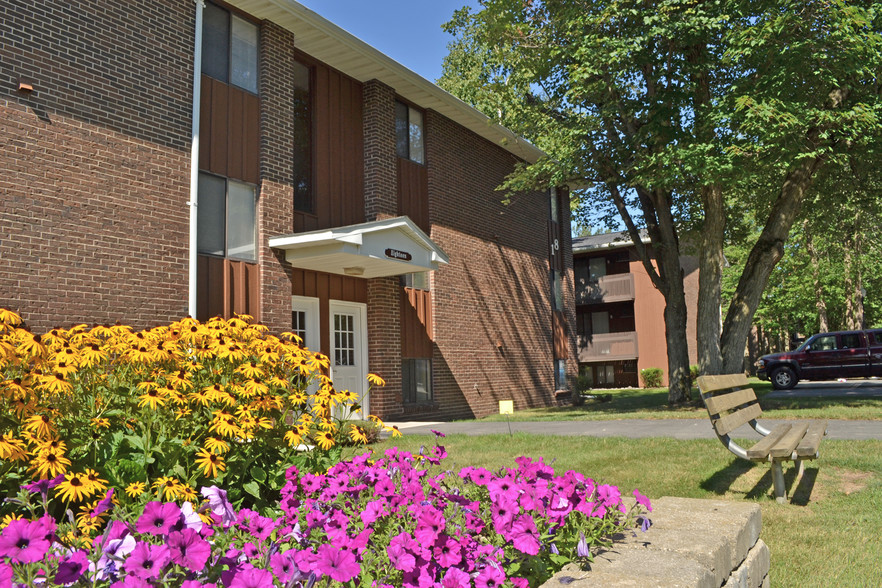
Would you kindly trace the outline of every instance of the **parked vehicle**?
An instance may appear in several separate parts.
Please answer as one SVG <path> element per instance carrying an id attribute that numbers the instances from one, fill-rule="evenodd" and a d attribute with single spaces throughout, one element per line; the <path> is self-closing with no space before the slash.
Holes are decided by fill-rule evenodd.
<path id="1" fill-rule="evenodd" d="M 793 351 L 765 355 L 756 362 L 758 377 L 763 380 L 770 380 L 775 389 L 791 389 L 801 380 L 826 380 L 844 378 L 882 377 L 882 329 L 861 331 L 847 331 L 815 334 Z"/>

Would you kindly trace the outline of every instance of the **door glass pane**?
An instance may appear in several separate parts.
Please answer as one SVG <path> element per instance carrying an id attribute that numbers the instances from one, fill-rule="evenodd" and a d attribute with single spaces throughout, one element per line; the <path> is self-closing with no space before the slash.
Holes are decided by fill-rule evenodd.
<path id="1" fill-rule="evenodd" d="M 228 82 L 229 60 L 229 13 L 221 8 L 211 4 L 206 4 L 203 14 L 202 72 L 211 77 L 224 82 Z"/>
<path id="2" fill-rule="evenodd" d="M 355 366 L 355 345 L 354 318 L 352 315 L 335 313 L 334 318 L 335 366 Z"/>
<path id="3" fill-rule="evenodd" d="M 589 272 L 591 280 L 595 280 L 606 275 L 606 258 L 591 258 L 589 261 Z"/>
<path id="4" fill-rule="evenodd" d="M 827 335 L 829 336 L 818 337 L 812 344 L 812 350 L 821 351 L 830 350 L 834 350 L 837 348 L 836 343 L 836 335 Z"/>
<path id="5" fill-rule="evenodd" d="M 197 231 L 197 248 L 200 253 L 224 256 L 224 246 L 225 220 L 225 192 L 226 184 L 225 179 L 207 174 L 200 174 L 198 182 Z"/>
<path id="6" fill-rule="evenodd" d="M 306 313 L 303 311 L 292 311 L 292 333 L 300 337 L 302 341 L 301 345 L 305 346 L 306 336 Z"/>
<path id="7" fill-rule="evenodd" d="M 609 313 L 605 311 L 601 311 L 599 312 L 592 312 L 592 334 L 609 334 Z"/>
<path id="8" fill-rule="evenodd" d="M 230 78 L 232 84 L 257 94 L 258 34 L 258 30 L 255 25 L 236 16 L 232 16 L 232 23 L 231 48 L 232 64 Z"/>
<path id="9" fill-rule="evenodd" d="M 409 158 L 413 161 L 419 163 L 425 163 L 423 133 L 423 117 L 420 111 L 410 108 L 409 111 Z"/>
<path id="10" fill-rule="evenodd" d="M 254 188 L 248 185 L 230 181 L 228 187 L 229 192 L 228 199 L 228 256 L 251 261 L 256 260 L 255 243 L 255 205 Z"/>

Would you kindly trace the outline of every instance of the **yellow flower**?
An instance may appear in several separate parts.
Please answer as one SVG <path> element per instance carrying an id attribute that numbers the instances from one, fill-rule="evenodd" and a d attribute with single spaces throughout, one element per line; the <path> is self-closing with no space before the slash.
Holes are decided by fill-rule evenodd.
<path id="1" fill-rule="evenodd" d="M 54 372 L 60 374 L 66 378 L 73 374 L 77 373 L 77 366 L 73 364 L 66 360 L 61 360 L 56 363 L 53 367 Z"/>
<path id="2" fill-rule="evenodd" d="M 58 394 L 73 393 L 73 385 L 68 381 L 63 373 L 55 372 L 49 375 L 42 375 L 37 377 L 37 388 L 44 389 L 53 394 Z"/>
<path id="3" fill-rule="evenodd" d="M 315 434 L 315 441 L 322 449 L 327 450 L 334 446 L 335 442 L 333 434 L 329 431 L 323 431 Z"/>
<path id="4" fill-rule="evenodd" d="M 35 474 L 38 479 L 44 479 L 53 478 L 60 474 L 65 473 L 68 467 L 72 464 L 62 453 L 56 450 L 49 450 L 37 454 L 31 461 L 29 468 L 35 471 Z"/>
<path id="5" fill-rule="evenodd" d="M 194 502 L 198 498 L 198 494 L 195 489 L 190 484 L 184 484 L 180 486 L 178 493 L 179 493 L 179 498 L 185 501 Z"/>
<path id="6" fill-rule="evenodd" d="M 366 431 L 360 427 L 355 425 L 351 425 L 349 432 L 349 436 L 352 441 L 356 443 L 365 444 L 368 442 Z"/>
<path id="7" fill-rule="evenodd" d="M 90 419 L 90 421 L 95 429 L 98 430 L 102 428 L 109 428 L 110 424 L 109 419 L 101 417 L 97 417 Z"/>
<path id="8" fill-rule="evenodd" d="M 167 500 L 173 500 L 177 498 L 182 486 L 180 482 L 176 479 L 171 477 L 159 477 L 152 485 L 154 489 L 158 492 L 161 498 L 165 498 Z"/>
<path id="9" fill-rule="evenodd" d="M 210 388 L 207 388 L 199 390 L 194 390 L 188 394 L 188 398 L 192 401 L 194 401 L 203 406 L 208 406 L 211 402 L 211 398 L 209 392 Z"/>
<path id="10" fill-rule="evenodd" d="M 65 502 L 75 502 L 91 497 L 94 493 L 92 486 L 85 474 L 77 473 L 66 474 L 66 479 L 57 486 L 56 490 Z"/>
<path id="11" fill-rule="evenodd" d="M 139 396 L 139 400 L 138 407 L 148 406 L 154 410 L 160 406 L 164 406 L 167 402 L 162 393 L 162 389 L 151 389 L 146 393 Z"/>
<path id="12" fill-rule="evenodd" d="M 21 340 L 18 345 L 19 350 L 26 354 L 27 358 L 40 357 L 45 357 L 48 351 L 40 336 L 38 335 L 34 335 L 29 332 L 20 329 L 16 332 L 20 334 Z"/>
<path id="13" fill-rule="evenodd" d="M 132 498 L 136 498 L 140 496 L 144 493 L 145 487 L 145 482 L 131 482 L 125 489 L 125 493 Z"/>
<path id="14" fill-rule="evenodd" d="M 28 457 L 24 443 L 20 440 L 16 438 L 10 433 L 4 433 L 0 438 L 0 459 L 12 461 L 27 461 Z"/>
<path id="15" fill-rule="evenodd" d="M 225 471 L 226 466 L 222 457 L 203 448 L 197 452 L 197 457 L 195 461 L 197 466 L 202 468 L 206 477 L 212 478 L 216 477 L 219 471 L 221 472 Z"/>
<path id="16" fill-rule="evenodd" d="M 107 359 L 107 355 L 97 343 L 92 343 L 81 348 L 80 361 L 79 366 L 83 368 L 87 368 L 95 366 L 103 362 Z"/>
<path id="17" fill-rule="evenodd" d="M 145 364 L 153 362 L 155 358 L 155 350 L 150 348 L 146 343 L 134 343 L 128 350 L 125 355 L 125 358 L 129 361 L 136 364 Z"/>
<path id="18" fill-rule="evenodd" d="M 385 381 L 377 374 L 369 373 L 367 377 L 368 382 L 372 385 L 381 386 L 381 387 L 386 385 Z"/>
<path id="19" fill-rule="evenodd" d="M 284 434 L 284 439 L 288 444 L 289 446 L 293 446 L 300 445 L 302 441 L 302 437 L 297 430 L 289 430 Z"/>
<path id="20" fill-rule="evenodd" d="M 245 362 L 235 369 L 235 373 L 239 373 L 248 378 L 261 378 L 265 376 L 265 372 L 256 361 L 248 361 L 250 362 Z"/>
<path id="21" fill-rule="evenodd" d="M 100 478 L 100 474 L 96 471 L 92 469 L 87 468 L 84 473 L 94 493 L 101 492 L 106 490 L 108 481 Z"/>
<path id="22" fill-rule="evenodd" d="M 238 425 L 234 416 L 222 411 L 215 411 L 213 420 L 210 426 L 209 430 L 215 432 L 224 437 L 239 437 L 243 436 L 243 431 Z"/>
<path id="23" fill-rule="evenodd" d="M 12 311 L 5 308 L 0 308 L 0 323 L 8 325 L 13 326 L 21 324 L 22 320 L 20 316 L 16 313 Z"/>
<path id="24" fill-rule="evenodd" d="M 347 389 L 343 391 L 338 393 L 341 402 L 348 403 L 356 402 L 359 400 L 359 396 L 357 392 L 353 391 Z"/>
<path id="25" fill-rule="evenodd" d="M 208 437 L 205 441 L 204 445 L 206 449 L 214 453 L 223 454 L 229 451 L 230 446 L 226 441 L 213 437 Z"/>
<path id="26" fill-rule="evenodd" d="M 31 417 L 25 422 L 24 427 L 25 430 L 30 432 L 39 438 L 49 438 L 55 434 L 55 428 L 52 424 L 51 418 L 46 414 L 38 414 Z"/>
<path id="27" fill-rule="evenodd" d="M 391 433 L 392 438 L 396 438 L 404 436 L 401 432 L 398 428 L 399 427 L 392 425 L 394 426 L 384 426 L 384 430 Z"/>

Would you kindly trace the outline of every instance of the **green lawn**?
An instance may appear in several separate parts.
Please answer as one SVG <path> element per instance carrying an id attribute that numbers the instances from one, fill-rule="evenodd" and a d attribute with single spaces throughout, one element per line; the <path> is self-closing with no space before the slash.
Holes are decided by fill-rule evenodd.
<path id="1" fill-rule="evenodd" d="M 616 484 L 626 493 L 637 487 L 651 498 L 674 496 L 757 502 L 762 507 L 763 525 L 761 536 L 772 552 L 772 586 L 882 586 L 882 541 L 878 535 L 882 529 L 882 441 L 827 441 L 822 444 L 820 460 L 808 463 L 802 483 L 793 491 L 793 469 L 784 470 L 794 502 L 781 506 L 773 500 L 769 466 L 736 459 L 715 440 L 682 441 L 664 438 L 643 439 L 564 437 L 518 434 L 472 437 L 459 435 L 440 440 L 450 455 L 445 465 L 455 470 L 468 464 L 494 468 L 513 465 L 515 456 L 544 457 L 557 471 L 578 470 L 600 482 Z M 414 451 L 430 440 L 425 436 L 403 437 L 376 445 L 378 451 L 394 445 Z"/>
<path id="2" fill-rule="evenodd" d="M 611 400 L 604 402 L 589 400 L 582 406 L 531 409 L 516 411 L 514 415 L 491 415 L 484 420 L 537 421 L 562 420 L 608 420 L 629 418 L 650 419 L 693 418 L 705 418 L 707 414 L 701 402 L 697 389 L 693 389 L 692 397 L 696 400 L 684 406 L 670 407 L 667 402 L 667 388 L 645 389 L 595 390 L 596 395 L 611 395 Z M 814 418 L 860 420 L 882 420 L 882 398 L 833 398 L 765 399 L 772 390 L 770 383 L 751 378 L 751 384 L 757 394 L 764 412 L 764 418 Z"/>

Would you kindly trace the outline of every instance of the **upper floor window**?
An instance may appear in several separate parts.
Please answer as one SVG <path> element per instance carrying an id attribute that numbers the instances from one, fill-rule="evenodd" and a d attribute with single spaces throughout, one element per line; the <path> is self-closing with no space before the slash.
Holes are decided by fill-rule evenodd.
<path id="1" fill-rule="evenodd" d="M 312 83 L 312 68 L 295 61 L 293 70 L 294 78 L 293 131 L 294 138 L 293 145 L 293 174 L 294 210 L 302 212 L 313 213 L 315 208 L 313 196 L 312 173 L 312 114 L 313 110 L 311 93 Z"/>
<path id="2" fill-rule="evenodd" d="M 425 164 L 424 139 L 424 125 L 422 112 L 401 102 L 396 101 L 395 107 L 396 111 L 396 140 L 398 156 L 421 164 Z"/>
<path id="3" fill-rule="evenodd" d="M 197 221 L 197 248 L 200 253 L 238 259 L 246 261 L 256 261 L 256 202 L 254 186 L 202 172 L 199 175 Z"/>
<path id="4" fill-rule="evenodd" d="M 420 290 L 429 291 L 430 289 L 430 285 L 429 272 L 415 272 L 417 273 L 404 274 L 401 278 L 402 287 Z"/>
<path id="5" fill-rule="evenodd" d="M 258 90 L 258 26 L 220 7 L 212 4 L 206 4 L 203 16 L 202 72 L 206 75 L 256 94 Z"/>

